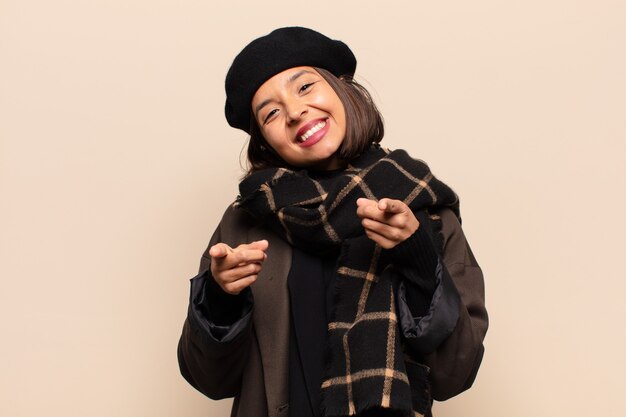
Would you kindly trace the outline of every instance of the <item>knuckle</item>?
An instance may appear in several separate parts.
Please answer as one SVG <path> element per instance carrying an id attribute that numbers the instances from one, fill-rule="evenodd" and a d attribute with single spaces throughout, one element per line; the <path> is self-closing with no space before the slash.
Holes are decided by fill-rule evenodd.
<path id="1" fill-rule="evenodd" d="M 220 287 L 222 287 L 222 288 L 226 293 L 234 295 L 238 293 L 240 291 L 237 291 L 235 284 L 231 284 L 226 284 Z"/>
<path id="2" fill-rule="evenodd" d="M 210 270 L 212 275 L 215 279 L 219 279 L 221 274 L 221 270 L 215 266 L 213 265 L 212 264 Z"/>
<path id="3" fill-rule="evenodd" d="M 243 250 L 239 252 L 238 257 L 238 261 L 241 262 L 246 262 L 249 260 L 250 256 L 250 251 L 248 250 Z"/>
<path id="4" fill-rule="evenodd" d="M 214 277 L 218 284 L 221 286 L 227 285 L 229 282 L 229 281 L 223 274 L 219 273 L 215 275 L 214 276 Z"/>
<path id="5" fill-rule="evenodd" d="M 242 262 L 244 260 L 244 256 L 241 250 L 236 250 L 238 251 L 233 252 L 232 256 L 234 261 L 235 261 L 238 263 Z"/>

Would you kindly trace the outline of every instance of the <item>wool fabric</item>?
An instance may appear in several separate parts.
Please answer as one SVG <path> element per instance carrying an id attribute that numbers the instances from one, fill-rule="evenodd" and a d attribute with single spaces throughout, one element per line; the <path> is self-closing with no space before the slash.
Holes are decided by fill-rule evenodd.
<path id="1" fill-rule="evenodd" d="M 427 370 L 403 351 L 391 279 L 385 272 L 392 262 L 387 252 L 366 236 L 356 212 L 356 200 L 361 197 L 377 200 L 384 197 L 401 200 L 414 211 L 449 207 L 458 215 L 458 197 L 448 186 L 434 177 L 426 164 L 409 156 L 405 151 L 398 150 L 391 152 L 375 146 L 350 164 L 342 174 L 327 181 L 312 178 L 305 170 L 297 171 L 281 168 L 269 168 L 252 173 L 240 183 L 240 195 L 237 205 L 261 220 L 295 246 L 313 253 L 323 253 L 332 247 L 341 249 L 336 272 L 334 309 L 328 327 L 325 379 L 322 385 L 322 407 L 324 416 L 358 415 L 373 409 L 387 409 L 402 415 L 430 415 L 431 402 Z M 440 231 L 440 220 L 429 217 L 433 230 Z"/>

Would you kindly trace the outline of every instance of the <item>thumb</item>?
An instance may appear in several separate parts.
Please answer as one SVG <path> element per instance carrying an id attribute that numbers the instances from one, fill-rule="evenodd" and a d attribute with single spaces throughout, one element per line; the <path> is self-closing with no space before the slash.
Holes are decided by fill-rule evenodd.
<path id="1" fill-rule="evenodd" d="M 389 213 L 400 213 L 404 211 L 406 206 L 402 201 L 387 198 L 383 198 L 378 203 L 378 208 L 382 211 Z"/>
<path id="2" fill-rule="evenodd" d="M 218 243 L 214 245 L 209 249 L 209 255 L 214 258 L 222 258 L 229 254 L 228 253 L 232 252 L 232 248 L 231 248 L 227 245 L 223 243 Z"/>

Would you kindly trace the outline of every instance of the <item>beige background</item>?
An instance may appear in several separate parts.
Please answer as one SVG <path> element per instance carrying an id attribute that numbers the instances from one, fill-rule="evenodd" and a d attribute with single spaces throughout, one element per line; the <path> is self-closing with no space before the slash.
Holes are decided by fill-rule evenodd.
<path id="1" fill-rule="evenodd" d="M 436 408 L 436 416 L 623 416 L 625 406 L 625 274 L 626 198 L 624 194 L 626 147 L 626 8 L 623 1 L 417 1 L 257 2 L 173 0 L 0 0 L 0 416 L 228 416 L 229 401 L 213 402 L 196 393 L 178 374 L 175 350 L 187 303 L 188 279 L 194 275 L 202 251 L 225 206 L 235 197 L 240 153 L 246 135 L 228 127 L 223 117 L 223 78 L 232 59 L 245 43 L 281 25 L 307 25 L 348 43 L 359 58 L 358 78 L 371 89 L 387 121 L 386 147 L 403 148 L 429 162 L 433 171 L 461 195 L 465 230 L 485 273 L 491 326 L 486 342 L 487 353 L 474 388 Z"/>

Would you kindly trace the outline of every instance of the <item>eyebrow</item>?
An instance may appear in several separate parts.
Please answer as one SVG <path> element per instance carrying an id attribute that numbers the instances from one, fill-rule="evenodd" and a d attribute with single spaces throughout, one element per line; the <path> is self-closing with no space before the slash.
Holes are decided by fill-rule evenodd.
<path id="1" fill-rule="evenodd" d="M 295 73 L 287 79 L 287 83 L 290 84 L 294 82 L 301 76 L 308 73 L 308 74 L 312 74 L 313 72 L 305 69 Z M 255 116 L 258 120 L 258 114 L 261 109 L 271 102 L 271 99 L 267 99 L 263 101 L 258 105 L 257 105 L 254 111 Z"/>

